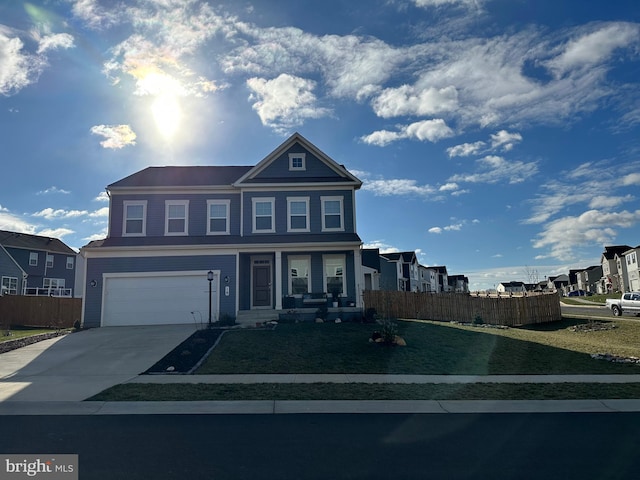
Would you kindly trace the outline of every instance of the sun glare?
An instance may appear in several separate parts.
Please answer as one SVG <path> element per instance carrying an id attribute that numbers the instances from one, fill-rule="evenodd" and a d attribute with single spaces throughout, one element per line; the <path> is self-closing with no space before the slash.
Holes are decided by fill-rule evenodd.
<path id="1" fill-rule="evenodd" d="M 174 136 L 178 129 L 181 119 L 182 114 L 179 104 L 175 95 L 166 93 L 157 97 L 151 108 L 156 125 L 161 135 L 168 140 Z"/>

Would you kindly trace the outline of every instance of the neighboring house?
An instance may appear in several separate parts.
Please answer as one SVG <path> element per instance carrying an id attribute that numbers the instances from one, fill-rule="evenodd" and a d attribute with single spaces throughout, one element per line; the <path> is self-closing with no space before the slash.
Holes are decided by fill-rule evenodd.
<path id="1" fill-rule="evenodd" d="M 419 273 L 417 257 L 413 251 L 405 252 L 383 253 L 380 256 L 391 264 L 395 264 L 395 268 L 391 265 L 384 268 L 382 274 L 384 278 L 384 284 L 387 290 L 411 291 L 415 292 L 419 291 Z M 396 280 L 396 287 L 392 288 L 394 275 Z"/>
<path id="2" fill-rule="evenodd" d="M 433 268 L 420 265 L 418 266 L 419 276 L 419 291 L 424 292 L 428 292 L 432 293 L 437 291 L 438 279 L 438 272 Z"/>
<path id="3" fill-rule="evenodd" d="M 86 326 L 188 323 L 208 319 L 210 310 L 214 321 L 222 315 L 236 316 L 259 310 L 282 310 L 284 297 L 304 299 L 335 292 L 345 305 L 362 306 L 361 240 L 356 231 L 355 193 L 361 186 L 361 181 L 296 132 L 255 166 L 183 166 L 146 168 L 108 186 L 107 190 L 110 200 L 109 228 L 107 239 L 92 242 L 81 249 L 85 259 L 86 278 L 82 322 Z"/>
<path id="4" fill-rule="evenodd" d="M 625 284 L 628 288 L 624 291 L 640 291 L 640 272 L 639 265 L 640 245 L 624 252 L 622 255 L 624 261 L 626 272 L 626 279 Z"/>
<path id="5" fill-rule="evenodd" d="M 463 275 L 448 275 L 448 283 L 451 291 L 457 293 L 469 293 L 469 281 L 467 277 Z"/>
<path id="6" fill-rule="evenodd" d="M 577 289 L 582 291 L 594 293 L 598 292 L 598 287 L 600 283 L 602 276 L 602 267 L 599 265 L 595 266 L 591 266 L 583 270 L 577 271 Z"/>
<path id="7" fill-rule="evenodd" d="M 551 277 L 547 280 L 547 291 L 558 292 L 565 292 L 569 289 L 570 279 L 569 275 L 565 274 L 560 275 Z"/>
<path id="8" fill-rule="evenodd" d="M 430 266 L 431 269 L 435 270 L 437 278 L 436 284 L 435 289 L 436 287 L 435 293 L 444 293 L 449 292 L 448 274 L 446 266 Z"/>
<path id="9" fill-rule="evenodd" d="M 59 239 L 43 236 L 0 230 L 0 287 L 3 295 L 25 295 L 58 296 L 70 297 L 74 295 L 76 272 L 76 253 Z"/>
<path id="10" fill-rule="evenodd" d="M 380 290 L 380 277 L 381 273 L 379 249 L 361 249 L 361 256 L 362 260 L 363 286 L 364 290 Z"/>
<path id="11" fill-rule="evenodd" d="M 520 281 L 512 281 L 510 282 L 503 282 L 499 283 L 496 289 L 497 293 L 525 293 L 526 291 L 525 284 Z"/>
<path id="12" fill-rule="evenodd" d="M 623 285 L 622 279 L 619 273 L 616 259 L 625 252 L 631 249 L 631 247 L 627 245 L 617 245 L 615 246 L 605 246 L 605 249 L 601 256 L 601 265 L 603 273 L 600 292 L 603 293 L 608 293 L 622 291 Z"/>

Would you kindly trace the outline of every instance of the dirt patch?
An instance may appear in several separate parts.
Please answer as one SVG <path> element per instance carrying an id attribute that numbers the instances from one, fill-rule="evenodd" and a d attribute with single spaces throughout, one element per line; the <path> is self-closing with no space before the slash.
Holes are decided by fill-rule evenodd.
<path id="1" fill-rule="evenodd" d="M 197 331 L 168 354 L 146 371 L 143 374 L 185 374 L 190 372 L 213 347 L 220 336 L 226 330 L 218 328 L 211 328 Z"/>

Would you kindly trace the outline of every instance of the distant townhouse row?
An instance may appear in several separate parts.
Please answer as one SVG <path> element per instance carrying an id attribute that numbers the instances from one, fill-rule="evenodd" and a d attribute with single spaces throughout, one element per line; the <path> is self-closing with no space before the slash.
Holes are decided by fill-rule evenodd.
<path id="1" fill-rule="evenodd" d="M 443 293 L 450 292 L 469 293 L 469 279 L 463 275 L 449 275 L 446 266 L 425 266 L 420 264 L 414 251 L 387 253 L 382 253 L 377 249 L 362 249 L 362 270 L 364 278 L 363 282 L 364 290 L 390 290 L 416 292 Z"/>

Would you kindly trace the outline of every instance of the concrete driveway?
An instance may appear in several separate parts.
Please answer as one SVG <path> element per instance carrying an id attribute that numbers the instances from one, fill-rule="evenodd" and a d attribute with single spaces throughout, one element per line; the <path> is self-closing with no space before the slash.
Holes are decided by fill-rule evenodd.
<path id="1" fill-rule="evenodd" d="M 157 326 L 107 327 L 91 329 L 40 342 L 0 355 L 0 401 L 83 401 L 107 388 L 130 380 L 146 370 L 194 332 L 196 327 L 192 325 L 163 325 Z"/>

